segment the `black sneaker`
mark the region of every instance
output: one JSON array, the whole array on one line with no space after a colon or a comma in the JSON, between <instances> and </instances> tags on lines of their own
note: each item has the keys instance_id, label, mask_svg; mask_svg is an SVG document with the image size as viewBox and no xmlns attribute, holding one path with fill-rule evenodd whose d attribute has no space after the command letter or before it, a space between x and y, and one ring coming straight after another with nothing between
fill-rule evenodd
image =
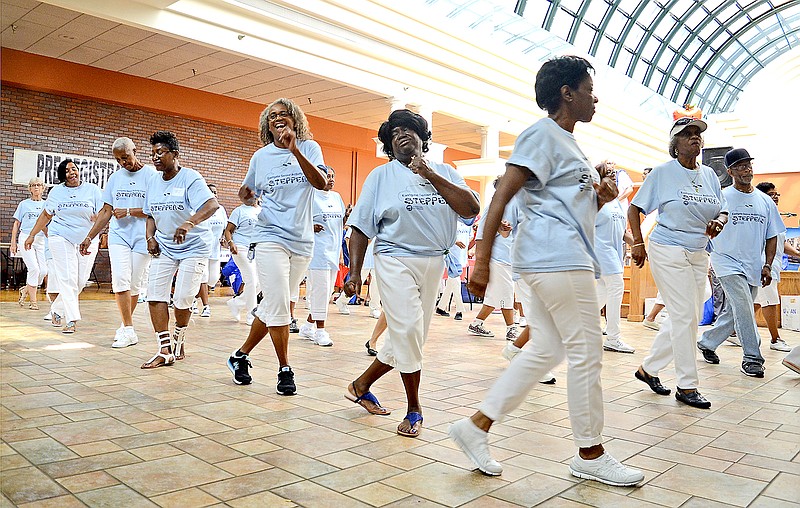
<instances>
[{"instance_id":1,"label":"black sneaker","mask_svg":"<svg viewBox=\"0 0 800 508\"><path fill-rule=\"evenodd\" d=\"M710 364L720 364L720 359L716 353L712 350L704 348L698 343L697 346L699 350L700 350L705 361Z\"/></svg>"},{"instance_id":2,"label":"black sneaker","mask_svg":"<svg viewBox=\"0 0 800 508\"><path fill-rule=\"evenodd\" d=\"M449 312L448 312L437 307L436 307L435 311L437 315L445 317L449 317L450 316Z\"/></svg>"},{"instance_id":3,"label":"black sneaker","mask_svg":"<svg viewBox=\"0 0 800 508\"><path fill-rule=\"evenodd\" d=\"M765 373L764 367L756 362L743 362L740 369L742 373L748 376L752 377L763 378Z\"/></svg>"},{"instance_id":4,"label":"black sneaker","mask_svg":"<svg viewBox=\"0 0 800 508\"><path fill-rule=\"evenodd\" d=\"M711 406L711 402L707 401L696 389L687 391L677 388L675 395L676 400L693 407L701 409L709 409Z\"/></svg>"},{"instance_id":5,"label":"black sneaker","mask_svg":"<svg viewBox=\"0 0 800 508\"><path fill-rule=\"evenodd\" d=\"M292 318L289 327L289 332L292 333L299 333L299 327L295 318Z\"/></svg>"},{"instance_id":6,"label":"black sneaker","mask_svg":"<svg viewBox=\"0 0 800 508\"><path fill-rule=\"evenodd\" d=\"M248 355L245 354L237 355L238 351L234 351L227 361L227 366L234 376L233 378L234 384L243 385L251 384L253 378L249 375L248 370L252 366Z\"/></svg>"},{"instance_id":7,"label":"black sneaker","mask_svg":"<svg viewBox=\"0 0 800 508\"><path fill-rule=\"evenodd\" d=\"M461 312L456 312L455 317L454 315L454 320L456 320L461 321L463 318L463 316Z\"/></svg>"},{"instance_id":8,"label":"black sneaker","mask_svg":"<svg viewBox=\"0 0 800 508\"><path fill-rule=\"evenodd\" d=\"M278 374L278 381L276 391L278 394L287 396L296 394L296 386L294 382L294 374L290 367L286 366L287 367L282 367Z\"/></svg>"}]
</instances>

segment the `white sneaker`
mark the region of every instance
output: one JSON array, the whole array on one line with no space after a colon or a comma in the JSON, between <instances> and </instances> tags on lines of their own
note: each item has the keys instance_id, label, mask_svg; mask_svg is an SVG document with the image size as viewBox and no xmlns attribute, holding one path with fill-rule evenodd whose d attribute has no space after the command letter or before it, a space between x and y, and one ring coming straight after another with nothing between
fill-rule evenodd
<instances>
[{"instance_id":1,"label":"white sneaker","mask_svg":"<svg viewBox=\"0 0 800 508\"><path fill-rule=\"evenodd\" d=\"M604 341L603 346L604 350L613 351L623 353L634 353L635 349L620 339L616 338L608 338Z\"/></svg>"},{"instance_id":2,"label":"white sneaker","mask_svg":"<svg viewBox=\"0 0 800 508\"><path fill-rule=\"evenodd\" d=\"M514 357L520 353L522 349L517 347L511 342L507 342L505 346L502 351L502 355L508 362L512 361Z\"/></svg>"},{"instance_id":3,"label":"white sneaker","mask_svg":"<svg viewBox=\"0 0 800 508\"><path fill-rule=\"evenodd\" d=\"M485 329L482 324L470 324L468 327L468 332L473 335L485 337L494 337L494 333L489 330Z\"/></svg>"},{"instance_id":4,"label":"white sneaker","mask_svg":"<svg viewBox=\"0 0 800 508\"><path fill-rule=\"evenodd\" d=\"M655 321L650 321L646 319L642 321L642 326L649 329L656 330L656 331L660 330L660 324Z\"/></svg>"},{"instance_id":5,"label":"white sneaker","mask_svg":"<svg viewBox=\"0 0 800 508\"><path fill-rule=\"evenodd\" d=\"M370 311L370 317L376 319L377 319L380 317L381 313L381 311L377 309L375 309Z\"/></svg>"},{"instance_id":6,"label":"white sneaker","mask_svg":"<svg viewBox=\"0 0 800 508\"><path fill-rule=\"evenodd\" d=\"M335 302L337 307L340 314L346 315L350 315L350 311L347 304L348 300L347 298L338 298Z\"/></svg>"},{"instance_id":7,"label":"white sneaker","mask_svg":"<svg viewBox=\"0 0 800 508\"><path fill-rule=\"evenodd\" d=\"M52 313L50 312L49 312L44 316L43 320L46 321L51 321L52 317Z\"/></svg>"},{"instance_id":8,"label":"white sneaker","mask_svg":"<svg viewBox=\"0 0 800 508\"><path fill-rule=\"evenodd\" d=\"M739 336L731 336L726 339L726 341L735 346L741 347L741 343L739 338L737 337Z\"/></svg>"},{"instance_id":9,"label":"white sneaker","mask_svg":"<svg viewBox=\"0 0 800 508\"><path fill-rule=\"evenodd\" d=\"M777 338L775 342L770 342L770 349L783 352L790 352L793 348L787 344L783 339Z\"/></svg>"},{"instance_id":10,"label":"white sneaker","mask_svg":"<svg viewBox=\"0 0 800 508\"><path fill-rule=\"evenodd\" d=\"M114 342L120 341L123 337L125 327L122 323L121 326L115 331Z\"/></svg>"},{"instance_id":11,"label":"white sneaker","mask_svg":"<svg viewBox=\"0 0 800 508\"><path fill-rule=\"evenodd\" d=\"M450 437L459 447L472 461L480 471L487 475L493 476L497 476L501 474L503 469L501 464L491 458L488 445L488 433L480 429L468 418L464 418L452 424L449 429L448 433Z\"/></svg>"},{"instance_id":12,"label":"white sneaker","mask_svg":"<svg viewBox=\"0 0 800 508\"><path fill-rule=\"evenodd\" d=\"M550 371L548 371L539 381L540 384L544 384L551 385L556 383L556 379L554 374Z\"/></svg>"},{"instance_id":13,"label":"white sneaker","mask_svg":"<svg viewBox=\"0 0 800 508\"><path fill-rule=\"evenodd\" d=\"M302 337L314 340L315 334L315 324L306 322L300 326L299 335Z\"/></svg>"},{"instance_id":14,"label":"white sneaker","mask_svg":"<svg viewBox=\"0 0 800 508\"><path fill-rule=\"evenodd\" d=\"M519 335L519 331L517 327L513 326L507 329L506 337L505 337L507 341L513 341L517 339Z\"/></svg>"},{"instance_id":15,"label":"white sneaker","mask_svg":"<svg viewBox=\"0 0 800 508\"><path fill-rule=\"evenodd\" d=\"M123 327L123 331L120 337L116 339L114 343L112 344L112 348L122 348L135 345L139 342L138 336L132 327Z\"/></svg>"},{"instance_id":16,"label":"white sneaker","mask_svg":"<svg viewBox=\"0 0 800 508\"><path fill-rule=\"evenodd\" d=\"M200 317L206 318L210 318L211 316L211 310L209 305L205 305L203 308L201 314L200 312Z\"/></svg>"},{"instance_id":17,"label":"white sneaker","mask_svg":"<svg viewBox=\"0 0 800 508\"><path fill-rule=\"evenodd\" d=\"M191 313L194 314L198 314L197 300L194 300L190 308Z\"/></svg>"},{"instance_id":18,"label":"white sneaker","mask_svg":"<svg viewBox=\"0 0 800 508\"><path fill-rule=\"evenodd\" d=\"M241 305L239 303L235 298L230 298L226 303L227 306L231 315L235 321L239 322L240 320Z\"/></svg>"},{"instance_id":19,"label":"white sneaker","mask_svg":"<svg viewBox=\"0 0 800 508\"><path fill-rule=\"evenodd\" d=\"M317 329L314 334L313 339L316 344L320 346L326 347L333 346L333 342L330 337L329 333L324 329ZM301 333L302 335L302 328Z\"/></svg>"},{"instance_id":20,"label":"white sneaker","mask_svg":"<svg viewBox=\"0 0 800 508\"><path fill-rule=\"evenodd\" d=\"M527 320L525 316L520 316L519 321L519 327L521 327L523 328L528 326Z\"/></svg>"},{"instance_id":21,"label":"white sneaker","mask_svg":"<svg viewBox=\"0 0 800 508\"><path fill-rule=\"evenodd\" d=\"M592 460L588 460L582 459L577 453L570 463L569 467L572 475L579 478L594 480L606 484L614 486L633 486L644 480L644 474L639 470L627 467L622 464L612 457L607 452L596 459Z\"/></svg>"}]
</instances>

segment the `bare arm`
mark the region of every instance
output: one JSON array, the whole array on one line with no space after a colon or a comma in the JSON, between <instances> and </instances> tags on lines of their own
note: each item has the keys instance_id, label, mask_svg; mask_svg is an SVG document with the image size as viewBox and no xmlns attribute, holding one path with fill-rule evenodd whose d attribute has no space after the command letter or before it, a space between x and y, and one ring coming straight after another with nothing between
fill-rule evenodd
<instances>
[{"instance_id":1,"label":"bare arm","mask_svg":"<svg viewBox=\"0 0 800 508\"><path fill-rule=\"evenodd\" d=\"M369 240L365 234L357 228L351 226L352 230L349 241L350 261L350 279L345 285L345 295L350 296L360 293L362 283L361 276L361 271L366 250Z\"/></svg>"},{"instance_id":2,"label":"bare arm","mask_svg":"<svg viewBox=\"0 0 800 508\"><path fill-rule=\"evenodd\" d=\"M152 256L156 256L160 255L160 247L155 239L156 228L155 221L152 216L148 216L146 220L146 238L147 250Z\"/></svg>"},{"instance_id":3,"label":"bare arm","mask_svg":"<svg viewBox=\"0 0 800 508\"><path fill-rule=\"evenodd\" d=\"M784 245L784 252L788 255L794 257L800 257L800 251L794 248L790 242L786 241Z\"/></svg>"},{"instance_id":4,"label":"bare arm","mask_svg":"<svg viewBox=\"0 0 800 508\"><path fill-rule=\"evenodd\" d=\"M761 279L762 287L768 286L772 280L771 271L772 265L777 249L777 236L775 236L766 240L765 249L765 264L762 268Z\"/></svg>"},{"instance_id":5,"label":"bare arm","mask_svg":"<svg viewBox=\"0 0 800 508\"><path fill-rule=\"evenodd\" d=\"M424 159L420 157L414 157L409 167L418 174L429 181L448 204L459 216L466 218L473 218L480 212L480 203L471 190L457 185L432 170Z\"/></svg>"},{"instance_id":6,"label":"bare arm","mask_svg":"<svg viewBox=\"0 0 800 508\"><path fill-rule=\"evenodd\" d=\"M193 228L198 224L212 216L220 206L216 198L210 198L194 214L177 228L173 237L175 242L180 244L185 240L185 236L189 230Z\"/></svg>"},{"instance_id":7,"label":"bare arm","mask_svg":"<svg viewBox=\"0 0 800 508\"><path fill-rule=\"evenodd\" d=\"M88 255L89 253L88 249L92 241L109 222L112 215L112 208L110 204L106 203L101 209L96 216L96 219L86 238L82 241L79 247L81 255Z\"/></svg>"},{"instance_id":8,"label":"bare arm","mask_svg":"<svg viewBox=\"0 0 800 508\"><path fill-rule=\"evenodd\" d=\"M12 256L16 255L17 249L17 237L19 230L20 224L20 220L14 219L11 236L10 243L10 252Z\"/></svg>"},{"instance_id":9,"label":"bare arm","mask_svg":"<svg viewBox=\"0 0 800 508\"><path fill-rule=\"evenodd\" d=\"M647 257L645 246L641 229L641 217L642 211L638 206L631 204L628 210L628 222L631 232L632 241L631 248L631 257L637 267L642 268Z\"/></svg>"},{"instance_id":10,"label":"bare arm","mask_svg":"<svg viewBox=\"0 0 800 508\"><path fill-rule=\"evenodd\" d=\"M26 239L24 243L24 248L29 251L34 241L35 236L40 232L44 230L52 219L53 215L49 214L46 210L42 210L42 211L27 239Z\"/></svg>"},{"instance_id":11,"label":"bare arm","mask_svg":"<svg viewBox=\"0 0 800 508\"><path fill-rule=\"evenodd\" d=\"M231 254L238 254L238 249L232 239L232 232L236 229L236 225L230 222L228 222L224 231L223 232L223 236L226 241Z\"/></svg>"}]
</instances>

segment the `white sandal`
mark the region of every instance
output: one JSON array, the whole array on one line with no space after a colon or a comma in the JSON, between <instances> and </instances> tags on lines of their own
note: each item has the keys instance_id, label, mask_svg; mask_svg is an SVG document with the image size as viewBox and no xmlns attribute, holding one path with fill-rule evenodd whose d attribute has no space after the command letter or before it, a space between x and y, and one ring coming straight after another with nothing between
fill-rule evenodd
<instances>
[{"instance_id":1,"label":"white sandal","mask_svg":"<svg viewBox=\"0 0 800 508\"><path fill-rule=\"evenodd\" d=\"M149 369L172 365L175 361L175 357L171 350L171 339L169 335L158 336L159 349L157 353L149 360L143 364L142 363L141 369ZM154 363L159 357L163 359L163 363L154 364ZM165 348L171 351L168 353L162 353L161 350Z\"/></svg>"},{"instance_id":2,"label":"white sandal","mask_svg":"<svg viewBox=\"0 0 800 508\"><path fill-rule=\"evenodd\" d=\"M185 359L185 353L184 349L186 329L188 328L188 326L180 327L176 325L175 330L172 336L171 344L172 346L172 350L176 361Z\"/></svg>"}]
</instances>

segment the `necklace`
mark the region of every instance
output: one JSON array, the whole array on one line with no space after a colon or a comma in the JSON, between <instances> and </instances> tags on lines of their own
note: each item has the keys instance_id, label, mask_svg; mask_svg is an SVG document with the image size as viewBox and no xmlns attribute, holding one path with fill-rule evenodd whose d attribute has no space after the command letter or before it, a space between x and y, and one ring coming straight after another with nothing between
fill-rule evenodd
<instances>
[{"instance_id":1,"label":"necklace","mask_svg":"<svg viewBox=\"0 0 800 508\"><path fill-rule=\"evenodd\" d=\"M687 168L686 172L695 171L695 174L693 178L687 173L687 177L690 181L690 185L694 188L695 193L699 193L702 187L702 183L698 183L697 180L701 174L700 170L688 170Z\"/></svg>"}]
</instances>

